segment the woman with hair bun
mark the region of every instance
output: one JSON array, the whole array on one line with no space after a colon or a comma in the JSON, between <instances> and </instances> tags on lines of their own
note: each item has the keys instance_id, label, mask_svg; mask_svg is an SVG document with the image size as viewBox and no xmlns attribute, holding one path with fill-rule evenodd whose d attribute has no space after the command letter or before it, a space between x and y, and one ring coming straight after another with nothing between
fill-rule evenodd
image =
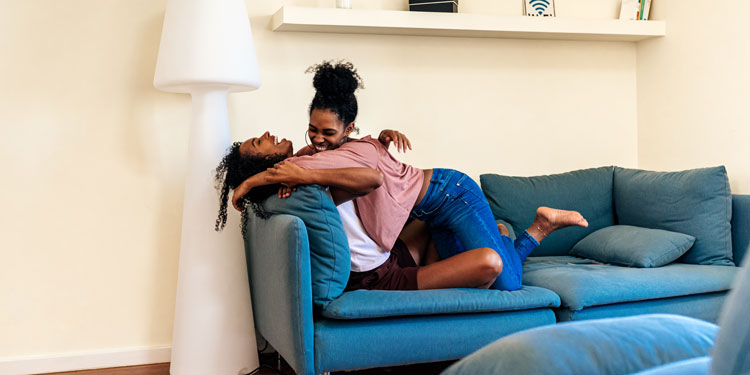
<instances>
[{"instance_id":1,"label":"woman with hair bun","mask_svg":"<svg viewBox=\"0 0 750 375\"><path fill-rule=\"evenodd\" d=\"M312 175L324 170L330 175L348 171L377 171L383 179L365 189L344 178L331 185L332 198L338 203L353 198L353 217L361 220L361 232L374 243L382 256L365 257L363 270L353 270L348 288L385 289L401 290L469 287L517 290L521 287L522 262L539 243L554 230L571 225L588 226L586 221L578 212L539 207L532 225L514 241L500 232L481 189L470 177L458 171L447 169L419 169L396 160L387 150L390 139L395 141L398 149L412 148L407 138L398 132L384 131L377 140L367 136L357 140L350 139L358 109L354 92L362 86L360 76L350 62L323 62L307 70L316 74L312 82L317 90L309 109L310 118L308 132L311 144L292 157L291 142L278 139L267 132L260 137L250 139L235 147L239 159L254 157L265 161L264 165L258 164L253 174L239 184L236 179L230 183L224 182L222 209L226 209L226 191L234 189L232 205L241 212L249 202L244 198L247 193L254 211L263 213L257 202L277 192L268 185L283 184L288 187L310 183ZM441 259L433 263L423 262L425 251L411 252L398 237L410 217L425 222ZM233 167L225 168L228 177ZM290 191L281 191L279 195L286 196ZM365 190L371 190L368 195L360 196ZM347 222L345 210L341 220Z\"/></svg>"}]
</instances>

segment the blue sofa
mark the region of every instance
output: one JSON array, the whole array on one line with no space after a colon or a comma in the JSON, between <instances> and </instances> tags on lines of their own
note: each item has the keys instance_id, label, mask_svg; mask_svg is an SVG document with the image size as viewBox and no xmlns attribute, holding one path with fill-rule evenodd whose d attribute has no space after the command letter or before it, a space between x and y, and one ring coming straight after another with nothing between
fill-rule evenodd
<instances>
[{"instance_id":1,"label":"blue sofa","mask_svg":"<svg viewBox=\"0 0 750 375\"><path fill-rule=\"evenodd\" d=\"M525 177L482 175L481 184L496 218L517 233L530 223L536 207L542 205L581 211L591 224L589 228L570 228L556 232L546 239L524 264L524 286L518 291L459 289L419 291L354 291L341 293L349 263L338 255L323 261L338 271L321 274L321 251L328 251L320 242L321 232L310 221L323 216L325 225L337 225L333 215L319 213L331 208L317 207L297 215L295 209L287 210L273 197L263 205L276 207L268 220L250 216L246 226L245 243L256 330L270 343L298 374L307 374L449 360L461 358L502 337L520 331L564 321L653 313L674 313L714 321L737 269L732 261L740 262L750 242L750 196L731 195L724 167L652 176L652 172L604 167L549 176ZM644 195L643 188L654 190L656 198L669 202L668 215L685 203L673 198L693 194L704 200L721 199L709 203L715 207L728 204L718 221L727 221L721 229L706 223L680 223L680 228L695 234L695 245L676 262L662 267L648 268L622 267L568 255L571 248L582 239L600 229L621 224L661 227L659 222L638 222L638 217L652 219L660 215L651 201L643 212L636 198ZM696 260L723 264L695 264L694 247L722 239L729 247L728 262L725 245L723 257ZM314 188L303 187L297 192L302 205L326 203L308 195ZM345 249L338 235L323 231L323 239ZM710 207L690 202L690 208L711 213ZM657 191L673 185L692 191ZM716 192L706 193L706 186L720 187ZM691 218L702 215L688 212L678 212ZM675 218L668 218L666 230Z\"/></svg>"}]
</instances>

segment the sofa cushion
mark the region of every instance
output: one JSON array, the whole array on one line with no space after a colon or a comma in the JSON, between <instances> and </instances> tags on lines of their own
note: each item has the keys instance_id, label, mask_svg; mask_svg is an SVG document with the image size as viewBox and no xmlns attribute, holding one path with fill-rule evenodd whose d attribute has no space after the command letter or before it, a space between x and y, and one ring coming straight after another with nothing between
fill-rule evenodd
<instances>
[{"instance_id":1,"label":"sofa cushion","mask_svg":"<svg viewBox=\"0 0 750 375\"><path fill-rule=\"evenodd\" d=\"M314 353L316 374L330 369L333 374L388 374L388 369L371 369L375 367L409 365L409 364L453 360L466 356L501 337L523 330L544 325L555 325L555 316L551 309L535 309L518 311L477 313L473 314L453 314L405 316L382 319L343 320L329 319L318 319L315 323L315 346ZM392 374L423 374L419 371L410 371L406 367L406 371L396 370ZM360 372L345 372L359 369L370 369ZM312 370L304 375L314 374Z\"/></svg>"},{"instance_id":2,"label":"sofa cushion","mask_svg":"<svg viewBox=\"0 0 750 375\"><path fill-rule=\"evenodd\" d=\"M750 359L748 355L750 351L750 313L750 275L750 257L743 262L743 266L734 282L733 287L722 310L719 322L721 329L716 340L712 369L712 374L750 374Z\"/></svg>"},{"instance_id":3,"label":"sofa cushion","mask_svg":"<svg viewBox=\"0 0 750 375\"><path fill-rule=\"evenodd\" d=\"M560 324L535 328L504 337L468 356L448 368L442 375L467 374L543 375L616 374L628 374L668 363L707 355L713 344L718 328L715 324L677 315L653 314L633 317L615 318Z\"/></svg>"},{"instance_id":4,"label":"sofa cushion","mask_svg":"<svg viewBox=\"0 0 750 375\"><path fill-rule=\"evenodd\" d=\"M709 355L700 357L688 359L667 364L633 374L634 375L710 375L711 358Z\"/></svg>"},{"instance_id":5,"label":"sofa cushion","mask_svg":"<svg viewBox=\"0 0 750 375\"><path fill-rule=\"evenodd\" d=\"M262 202L263 207L271 214L289 214L299 217L305 224L308 236L310 251L311 276L313 303L317 306L322 306L335 298L340 296L347 284L351 265L348 243L339 214L326 189L318 185L298 186L297 191L287 198L281 199L274 195Z\"/></svg>"},{"instance_id":6,"label":"sofa cushion","mask_svg":"<svg viewBox=\"0 0 750 375\"><path fill-rule=\"evenodd\" d=\"M734 194L732 197L732 232L733 254L733 261L737 264L741 264L746 254L750 248L750 195L742 195Z\"/></svg>"},{"instance_id":7,"label":"sofa cushion","mask_svg":"<svg viewBox=\"0 0 750 375\"><path fill-rule=\"evenodd\" d=\"M602 264L592 260L568 256L528 258L524 265L523 284L550 289L560 296L562 306L574 311L593 306L670 297L682 296L728 290L737 271L738 267L711 266L676 263L656 268L633 268Z\"/></svg>"},{"instance_id":8,"label":"sofa cushion","mask_svg":"<svg viewBox=\"0 0 750 375\"><path fill-rule=\"evenodd\" d=\"M685 253L693 245L695 238L685 234L675 232L624 225L616 225L598 230L590 234L578 242L570 251L570 255L581 257L628 267L635 267L646 268L659 267L671 263Z\"/></svg>"},{"instance_id":9,"label":"sofa cushion","mask_svg":"<svg viewBox=\"0 0 750 375\"><path fill-rule=\"evenodd\" d=\"M327 305L321 312L324 317L335 319L362 319L412 315L451 314L524 310L540 308L560 307L560 298L550 290L536 287L524 286L518 291L505 291L467 288L409 291L356 290L345 293Z\"/></svg>"},{"instance_id":10,"label":"sofa cushion","mask_svg":"<svg viewBox=\"0 0 750 375\"><path fill-rule=\"evenodd\" d=\"M481 187L488 201L495 218L509 222L516 234L523 233L534 220L537 208L543 206L578 211L588 220L589 228L571 227L556 231L550 235L532 252L531 256L558 255L565 255L575 243L587 235L597 230L614 224L614 216L612 202L612 185L613 167L602 167L551 175L530 177L515 177L492 174L484 174L480 176Z\"/></svg>"},{"instance_id":11,"label":"sofa cushion","mask_svg":"<svg viewBox=\"0 0 750 375\"><path fill-rule=\"evenodd\" d=\"M673 172L657 172L616 167L614 173L614 185L613 189L615 210L619 224L666 230L688 234L696 238L694 245L680 260L684 263L718 265L733 265L731 224L732 204L728 178L724 166Z\"/></svg>"}]
</instances>

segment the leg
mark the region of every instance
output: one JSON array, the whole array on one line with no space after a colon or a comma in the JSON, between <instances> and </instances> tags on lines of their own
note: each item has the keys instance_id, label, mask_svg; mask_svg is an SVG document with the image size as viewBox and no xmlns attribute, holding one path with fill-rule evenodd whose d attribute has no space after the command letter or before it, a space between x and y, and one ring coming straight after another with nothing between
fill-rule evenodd
<instances>
[{"instance_id":1,"label":"leg","mask_svg":"<svg viewBox=\"0 0 750 375\"><path fill-rule=\"evenodd\" d=\"M487 288L491 285L502 271L502 260L495 250L488 248L479 248L460 253L447 259L419 268L417 272L417 281L419 290L432 289L466 287Z\"/></svg>"},{"instance_id":2,"label":"leg","mask_svg":"<svg viewBox=\"0 0 750 375\"><path fill-rule=\"evenodd\" d=\"M417 265L422 265L431 241L430 232L428 226L425 222L418 220L413 220L404 227L399 235L399 237L406 245L412 257Z\"/></svg>"},{"instance_id":3,"label":"leg","mask_svg":"<svg viewBox=\"0 0 750 375\"><path fill-rule=\"evenodd\" d=\"M440 191L448 197L438 208L434 210L428 219L438 251L444 259L466 249L490 248L496 251L502 261L502 271L493 284L492 288L504 290L516 290L520 288L522 268L521 262L516 251L512 249L513 243L508 237L503 238L489 208L488 204L477 184L462 173L455 173L444 182ZM454 243L460 243L462 247L453 247ZM450 233L450 236L444 236L439 233ZM453 240L444 240L452 236ZM452 251L444 249L452 247Z\"/></svg>"},{"instance_id":4,"label":"leg","mask_svg":"<svg viewBox=\"0 0 750 375\"><path fill-rule=\"evenodd\" d=\"M436 246L434 240L430 240L423 261L422 266L430 265L437 262L441 260L441 259L437 251Z\"/></svg>"}]
</instances>

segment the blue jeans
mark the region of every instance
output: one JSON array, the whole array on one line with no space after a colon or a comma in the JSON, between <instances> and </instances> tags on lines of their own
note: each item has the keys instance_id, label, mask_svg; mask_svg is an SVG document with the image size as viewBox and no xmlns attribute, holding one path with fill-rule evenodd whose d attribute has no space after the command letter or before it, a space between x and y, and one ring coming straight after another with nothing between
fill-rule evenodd
<instances>
[{"instance_id":1,"label":"blue jeans","mask_svg":"<svg viewBox=\"0 0 750 375\"><path fill-rule=\"evenodd\" d=\"M509 237L500 234L495 220L486 199L479 186L469 177L461 172L449 169L434 169L431 180L424 198L411 212L412 216L427 223L439 255L444 259L465 251L480 248L490 248L495 250L503 261L503 270L490 288L501 290L516 290L521 287L522 275L522 262L539 243L535 239L525 232L514 241Z\"/></svg>"}]
</instances>

